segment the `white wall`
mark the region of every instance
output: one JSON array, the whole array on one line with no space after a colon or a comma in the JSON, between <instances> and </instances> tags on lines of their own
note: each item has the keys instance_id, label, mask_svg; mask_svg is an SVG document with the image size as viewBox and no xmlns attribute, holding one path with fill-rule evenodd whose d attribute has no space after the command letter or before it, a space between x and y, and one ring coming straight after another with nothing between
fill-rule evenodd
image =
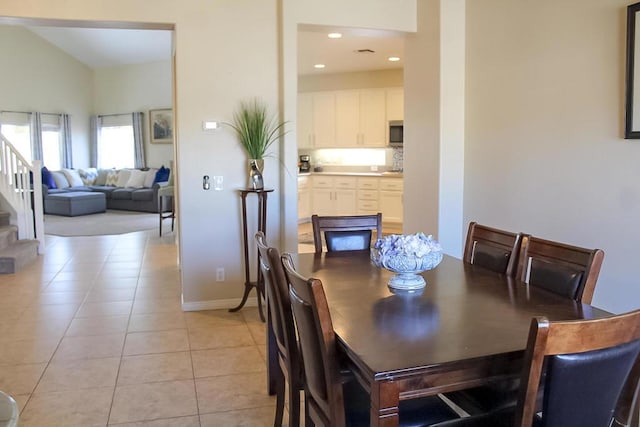
<instances>
[{"instance_id":1,"label":"white wall","mask_svg":"<svg viewBox=\"0 0 640 427\"><path fill-rule=\"evenodd\" d=\"M298 93L306 92L336 90L395 87L403 87L403 69L392 69L390 70L379 70L359 72L320 74L305 75L298 77Z\"/></svg>"},{"instance_id":2,"label":"white wall","mask_svg":"<svg viewBox=\"0 0 640 427\"><path fill-rule=\"evenodd\" d=\"M0 110L29 111L36 111L48 113L65 113L71 115L72 135L72 153L74 165L85 166L89 163L88 137L89 133L89 117L93 99L91 87L92 71L86 66L33 33L19 26L0 25L0 55L3 59L3 63L0 67Z\"/></svg>"},{"instance_id":3,"label":"white wall","mask_svg":"<svg viewBox=\"0 0 640 427\"><path fill-rule=\"evenodd\" d=\"M640 308L640 285L636 265L640 256L638 219L640 215L640 142L622 140L624 111L625 19L627 0L542 0L534 2L514 2L510 0L486 0L481 2L467 1L466 123L464 214L466 221L473 220L499 227L527 232L546 238L582 246L602 248L606 253L593 304L617 312Z\"/></svg>"},{"instance_id":4,"label":"white wall","mask_svg":"<svg viewBox=\"0 0 640 427\"><path fill-rule=\"evenodd\" d=\"M145 156L147 166L151 167L168 166L173 158L173 144L151 144L149 136L149 109L156 109L172 108L172 81L171 62L169 57L166 61L96 69L94 73L93 90L95 99L93 111L97 114L103 114L126 113L136 111L142 111L145 115Z\"/></svg>"},{"instance_id":5,"label":"white wall","mask_svg":"<svg viewBox=\"0 0 640 427\"><path fill-rule=\"evenodd\" d=\"M405 84L404 139L404 211L403 232L408 233L423 232L437 236L438 225L440 168L439 164L440 148L440 0L421 0L418 4L418 33L408 35L405 41L405 69L404 80Z\"/></svg>"},{"instance_id":6,"label":"white wall","mask_svg":"<svg viewBox=\"0 0 640 427\"><path fill-rule=\"evenodd\" d=\"M71 0L56 4L43 0L24 2L0 0L0 15L66 19L167 23L175 25L176 54L175 63L176 95L174 104L176 112L180 252L184 303L188 309L236 303L244 288L243 283L240 219L240 202L236 189L246 185L246 156L228 128L213 132L202 132L202 120L230 120L233 111L242 99L259 96L285 119L295 123L296 88L296 40L298 23L332 24L411 31L415 29L415 0L355 0L347 3L336 0L323 2L292 0L269 1L257 0L226 1L222 0L158 0L151 9L146 0L134 0L114 6L111 0ZM274 196L270 197L267 235L271 243L278 244L281 236L287 236L287 242L295 242L297 223L297 192L295 174L288 174L276 159L267 159L265 175L266 185L275 189ZM296 131L292 131L281 146L276 149L287 170L295 171L297 162ZM202 190L202 176L206 175L224 175L224 192ZM214 281L216 267L225 267L227 280L221 283ZM286 224L286 233L281 231L280 224Z\"/></svg>"}]
</instances>

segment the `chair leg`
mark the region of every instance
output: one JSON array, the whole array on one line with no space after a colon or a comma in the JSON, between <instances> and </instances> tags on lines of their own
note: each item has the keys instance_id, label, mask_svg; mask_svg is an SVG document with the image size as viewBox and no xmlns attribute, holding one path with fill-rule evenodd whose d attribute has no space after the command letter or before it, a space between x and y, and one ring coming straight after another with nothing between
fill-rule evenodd
<instances>
[{"instance_id":1,"label":"chair leg","mask_svg":"<svg viewBox=\"0 0 640 427\"><path fill-rule=\"evenodd\" d=\"M171 228L172 232L174 231L175 213L175 196L172 196L171 207Z\"/></svg>"},{"instance_id":2,"label":"chair leg","mask_svg":"<svg viewBox=\"0 0 640 427\"><path fill-rule=\"evenodd\" d=\"M276 411L274 421L274 427L282 427L285 403L285 383L284 376L281 369L277 369L276 378Z\"/></svg>"},{"instance_id":3,"label":"chair leg","mask_svg":"<svg viewBox=\"0 0 640 427\"><path fill-rule=\"evenodd\" d=\"M305 427L315 427L315 425L313 421L310 416L308 402L307 398L305 397L304 401L305 411Z\"/></svg>"},{"instance_id":4,"label":"chair leg","mask_svg":"<svg viewBox=\"0 0 640 427\"><path fill-rule=\"evenodd\" d=\"M162 235L162 231L163 213L163 209L162 196L159 196L158 200L159 200L158 204L159 216L159 237L163 236Z\"/></svg>"},{"instance_id":5,"label":"chair leg","mask_svg":"<svg viewBox=\"0 0 640 427\"><path fill-rule=\"evenodd\" d=\"M300 427L300 388L295 384L290 381L288 384L289 392L289 427Z\"/></svg>"}]
</instances>

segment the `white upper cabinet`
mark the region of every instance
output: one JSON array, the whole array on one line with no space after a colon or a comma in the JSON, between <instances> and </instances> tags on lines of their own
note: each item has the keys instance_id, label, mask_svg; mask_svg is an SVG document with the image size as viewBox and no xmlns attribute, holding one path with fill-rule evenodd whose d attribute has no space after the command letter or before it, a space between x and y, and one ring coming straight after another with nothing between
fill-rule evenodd
<instances>
[{"instance_id":1,"label":"white upper cabinet","mask_svg":"<svg viewBox=\"0 0 640 427\"><path fill-rule=\"evenodd\" d=\"M357 146L360 139L360 91L341 91L336 93L336 147L352 147Z\"/></svg>"},{"instance_id":2,"label":"white upper cabinet","mask_svg":"<svg viewBox=\"0 0 640 427\"><path fill-rule=\"evenodd\" d=\"M387 125L385 100L386 98L384 89L370 89L361 91L360 96L360 115L361 145L368 147L381 147L385 146Z\"/></svg>"},{"instance_id":3,"label":"white upper cabinet","mask_svg":"<svg viewBox=\"0 0 640 427\"><path fill-rule=\"evenodd\" d=\"M302 93L298 95L297 112L297 139L299 148L313 148L314 144L313 111L313 94L309 93Z\"/></svg>"},{"instance_id":4,"label":"white upper cabinet","mask_svg":"<svg viewBox=\"0 0 640 427\"><path fill-rule=\"evenodd\" d=\"M366 89L364 90L342 91L336 92L336 147L385 147L386 129L386 112L385 89Z\"/></svg>"},{"instance_id":5,"label":"white upper cabinet","mask_svg":"<svg viewBox=\"0 0 640 427\"><path fill-rule=\"evenodd\" d=\"M398 120L403 120L404 116L404 92L403 88L387 88L386 91L386 111L387 121Z\"/></svg>"},{"instance_id":6,"label":"white upper cabinet","mask_svg":"<svg viewBox=\"0 0 640 427\"><path fill-rule=\"evenodd\" d=\"M313 125L315 136L314 146L317 148L323 147L326 148L335 146L336 117L335 94L331 92L318 92L313 95Z\"/></svg>"},{"instance_id":7,"label":"white upper cabinet","mask_svg":"<svg viewBox=\"0 0 640 427\"><path fill-rule=\"evenodd\" d=\"M298 96L297 117L298 148L325 148L335 146L335 94L332 92L318 92L314 93L300 93Z\"/></svg>"},{"instance_id":8,"label":"white upper cabinet","mask_svg":"<svg viewBox=\"0 0 640 427\"><path fill-rule=\"evenodd\" d=\"M403 120L403 88L374 88L370 89L331 91L300 93L298 97L298 119L297 128L299 148L357 148L386 147L388 139L388 120Z\"/></svg>"}]
</instances>

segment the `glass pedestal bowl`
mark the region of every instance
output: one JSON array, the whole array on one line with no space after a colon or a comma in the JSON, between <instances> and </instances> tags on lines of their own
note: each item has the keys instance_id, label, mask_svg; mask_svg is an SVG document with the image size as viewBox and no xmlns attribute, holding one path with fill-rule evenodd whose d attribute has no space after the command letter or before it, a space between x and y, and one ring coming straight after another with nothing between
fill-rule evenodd
<instances>
[{"instance_id":1,"label":"glass pedestal bowl","mask_svg":"<svg viewBox=\"0 0 640 427\"><path fill-rule=\"evenodd\" d=\"M426 283L420 273L435 268L442 260L443 256L442 251L433 251L421 257L402 254L381 254L378 248L371 248L371 259L375 266L384 268L396 274L392 276L387 285L392 289L407 290L417 290L425 287Z\"/></svg>"}]
</instances>

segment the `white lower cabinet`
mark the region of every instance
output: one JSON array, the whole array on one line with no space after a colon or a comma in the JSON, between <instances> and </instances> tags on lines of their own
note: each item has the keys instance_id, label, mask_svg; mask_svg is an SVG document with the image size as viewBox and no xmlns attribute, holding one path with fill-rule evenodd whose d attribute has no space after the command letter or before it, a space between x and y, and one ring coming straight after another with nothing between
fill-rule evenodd
<instances>
[{"instance_id":1,"label":"white lower cabinet","mask_svg":"<svg viewBox=\"0 0 640 427\"><path fill-rule=\"evenodd\" d=\"M299 176L298 179L298 217L300 221L308 220L311 215L311 194L310 183L311 177L307 176Z\"/></svg>"},{"instance_id":2,"label":"white lower cabinet","mask_svg":"<svg viewBox=\"0 0 640 427\"><path fill-rule=\"evenodd\" d=\"M379 202L380 210L382 213L383 222L388 222L401 223L403 220L403 180L399 178L384 178L380 180Z\"/></svg>"},{"instance_id":3,"label":"white lower cabinet","mask_svg":"<svg viewBox=\"0 0 640 427\"><path fill-rule=\"evenodd\" d=\"M396 223L401 223L403 218L403 185L402 178L371 177L333 176L314 175L311 186L312 190L311 198L312 214L317 214L322 216L341 215L369 215L381 212L383 222Z\"/></svg>"},{"instance_id":4,"label":"white lower cabinet","mask_svg":"<svg viewBox=\"0 0 640 427\"><path fill-rule=\"evenodd\" d=\"M366 177L360 177L358 180L358 215L367 215L376 214L381 211L379 209L378 192L379 182L380 178Z\"/></svg>"},{"instance_id":5,"label":"white lower cabinet","mask_svg":"<svg viewBox=\"0 0 640 427\"><path fill-rule=\"evenodd\" d=\"M356 211L356 177L327 176L314 176L313 183L313 196L312 198L313 214L324 215L353 215Z\"/></svg>"}]
</instances>

